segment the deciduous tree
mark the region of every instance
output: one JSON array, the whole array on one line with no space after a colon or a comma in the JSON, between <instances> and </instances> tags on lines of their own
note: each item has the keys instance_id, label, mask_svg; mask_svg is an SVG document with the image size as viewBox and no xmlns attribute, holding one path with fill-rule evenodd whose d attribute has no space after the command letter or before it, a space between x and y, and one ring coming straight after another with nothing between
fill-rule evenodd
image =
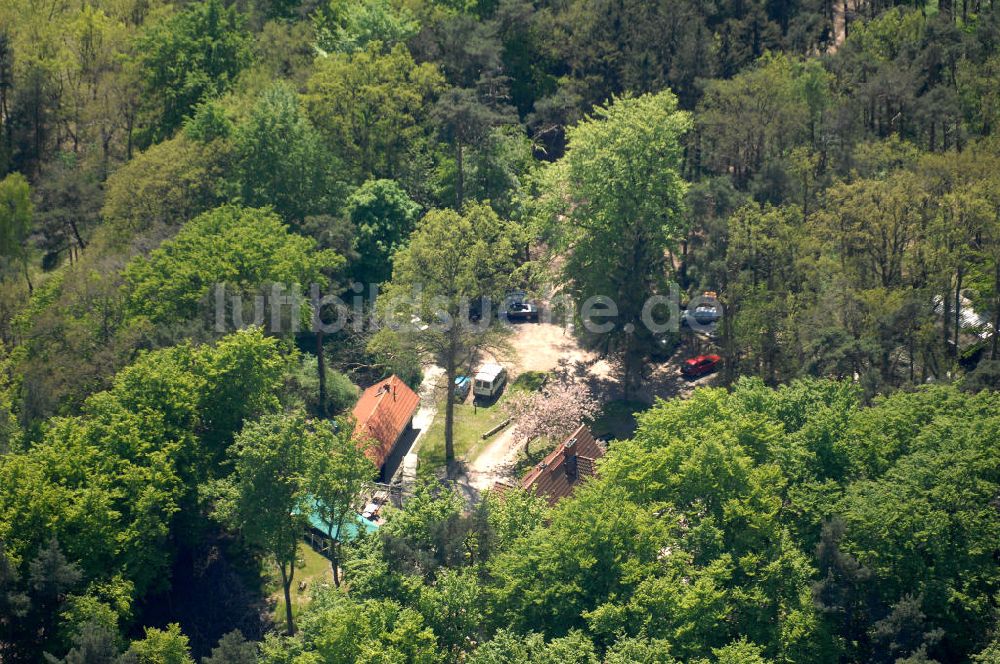
<instances>
[{"instance_id":1,"label":"deciduous tree","mask_svg":"<svg viewBox=\"0 0 1000 664\"><path fill-rule=\"evenodd\" d=\"M218 0L189 6L172 15L166 15L149 25L139 39L136 51L146 97L144 107L148 123L146 143L156 142L170 136L201 101L224 91L231 86L239 72L250 63L252 56L250 37L243 24L244 19L235 6L227 8Z\"/></svg>"},{"instance_id":2,"label":"deciduous tree","mask_svg":"<svg viewBox=\"0 0 1000 664\"><path fill-rule=\"evenodd\" d=\"M365 499L364 491L377 475L377 469L365 455L362 448L353 436L353 427L348 419L340 419L333 425L324 422L315 426L315 442L307 451L307 482L314 501L314 510L327 526L326 531L330 547L329 554L335 585L339 587L341 583L342 546L349 533L354 532L357 526L355 522Z\"/></svg>"},{"instance_id":3,"label":"deciduous tree","mask_svg":"<svg viewBox=\"0 0 1000 664\"><path fill-rule=\"evenodd\" d=\"M592 396L588 387L584 384L570 379L554 381L545 385L539 392L518 391L509 395L504 407L514 421L513 435L521 442L528 444L536 438L543 438L554 444L558 444L581 424L594 417L599 409L598 402Z\"/></svg>"},{"instance_id":4,"label":"deciduous tree","mask_svg":"<svg viewBox=\"0 0 1000 664\"><path fill-rule=\"evenodd\" d=\"M562 204L562 214L552 221L561 237L559 247L569 253L562 273L578 306L593 297L611 298L619 311L611 330L600 334L607 347L624 358L626 396L630 394L638 372L639 339L646 329L640 317L647 298L664 290L666 277L673 268L666 262L667 250L682 237L682 207L686 185L680 175L681 137L691 125L689 115L678 110L676 97L668 90L654 95L616 99L568 131L568 145L565 156L551 168L549 186Z\"/></svg>"},{"instance_id":5,"label":"deciduous tree","mask_svg":"<svg viewBox=\"0 0 1000 664\"><path fill-rule=\"evenodd\" d=\"M227 298L237 295L248 296L242 314L246 317L254 294L262 288L277 283L287 287L298 283L303 290L311 283L326 285L324 271L335 270L343 266L343 258L328 250L315 250L315 240L292 233L276 214L265 209L225 206L200 215L184 226L172 240L164 243L147 257L138 257L124 269L124 279L129 288L131 313L167 325L198 321L208 322L229 311L211 311L209 306L215 285L227 284ZM264 324L264 311L257 311L258 324ZM282 326L293 322L285 318L290 309L282 315ZM276 332L291 332L290 328Z\"/></svg>"},{"instance_id":6,"label":"deciduous tree","mask_svg":"<svg viewBox=\"0 0 1000 664\"><path fill-rule=\"evenodd\" d=\"M280 573L285 605L285 626L287 634L292 635L295 631L291 591L298 559L298 548L308 525L309 514L313 508L307 478L309 453L319 447L322 436L302 414L294 413L289 415L270 415L247 425L239 435L229 451L233 466L232 478L219 485L220 494L217 501L217 513L220 519L238 531L249 544L263 553L276 565Z\"/></svg>"},{"instance_id":7,"label":"deciduous tree","mask_svg":"<svg viewBox=\"0 0 1000 664\"><path fill-rule=\"evenodd\" d=\"M420 208L394 180L369 180L351 194L346 203L346 214L354 228L356 236L356 247L359 257L352 269L355 279L364 285L384 282L391 277L393 255L405 246L416 223Z\"/></svg>"},{"instance_id":8,"label":"deciduous tree","mask_svg":"<svg viewBox=\"0 0 1000 664\"><path fill-rule=\"evenodd\" d=\"M309 116L326 140L328 147L350 173L350 179L359 183L371 178L396 178L403 172L406 159L414 158L413 152L422 150L430 131L427 125L428 107L443 86L443 77L434 63L416 63L404 44L397 44L384 55L378 42L372 42L367 47L352 54L335 53L318 59L314 73L308 82L305 98Z\"/></svg>"},{"instance_id":9,"label":"deciduous tree","mask_svg":"<svg viewBox=\"0 0 1000 664\"><path fill-rule=\"evenodd\" d=\"M19 173L12 173L0 181L0 255L11 261L19 263L30 291L33 290L28 264L30 253L29 237L32 231L34 208L30 195L30 189L27 179Z\"/></svg>"},{"instance_id":10,"label":"deciduous tree","mask_svg":"<svg viewBox=\"0 0 1000 664\"><path fill-rule=\"evenodd\" d=\"M444 369L448 386L453 385L461 363L469 360L477 349L496 343L501 327L485 307L482 321L473 324L470 319L470 304L483 298L498 304L512 283L516 267L517 228L500 220L488 206L476 204L469 206L463 215L451 210L431 210L417 225L408 245L394 256L393 277L381 298L382 308L388 326L382 334L396 334ZM454 461L454 392L448 388L445 410L445 438L446 460L449 465Z\"/></svg>"},{"instance_id":11,"label":"deciduous tree","mask_svg":"<svg viewBox=\"0 0 1000 664\"><path fill-rule=\"evenodd\" d=\"M306 216L335 211L341 201L337 178L340 168L333 154L326 150L320 136L300 109L298 97L294 90L279 82L266 90L251 110L248 119L237 128L234 141L239 163L243 201L252 206L272 206L277 214L288 223L301 224Z\"/></svg>"}]
</instances>

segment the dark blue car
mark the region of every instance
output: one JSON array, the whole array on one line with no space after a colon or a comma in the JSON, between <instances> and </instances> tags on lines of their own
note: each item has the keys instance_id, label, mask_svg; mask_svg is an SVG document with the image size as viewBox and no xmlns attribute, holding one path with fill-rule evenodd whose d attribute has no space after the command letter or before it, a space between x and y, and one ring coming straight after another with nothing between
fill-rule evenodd
<instances>
[{"instance_id":1,"label":"dark blue car","mask_svg":"<svg viewBox=\"0 0 1000 664\"><path fill-rule=\"evenodd\" d=\"M454 385L454 394L456 399L460 402L464 402L469 393L472 383L470 377L466 376L459 376L455 378Z\"/></svg>"}]
</instances>

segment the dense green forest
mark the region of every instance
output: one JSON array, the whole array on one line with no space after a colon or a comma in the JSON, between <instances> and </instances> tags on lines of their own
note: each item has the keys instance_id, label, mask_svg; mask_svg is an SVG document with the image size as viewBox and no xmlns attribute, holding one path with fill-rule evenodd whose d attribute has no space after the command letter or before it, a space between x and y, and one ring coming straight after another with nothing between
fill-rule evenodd
<instances>
[{"instance_id":1,"label":"dense green forest","mask_svg":"<svg viewBox=\"0 0 1000 664\"><path fill-rule=\"evenodd\" d=\"M1000 663L1000 323L1000 8L990 0L717 0L4 0L0 5L0 662L184 664L383 662ZM502 324L444 330L367 325L405 294L404 320L457 319L466 300L521 289L538 296L610 297L621 323L604 332L575 327L581 343L611 362L623 404L641 394L663 339L639 324L650 296L667 295L675 285L682 301L715 290L726 314L708 346L724 359L714 384L646 408L632 434L610 442L596 478L554 506L522 491L490 492L471 504L454 488L455 424L452 389L442 404L447 479L424 478L379 529L330 550L336 583L316 587L294 617L290 600L312 498L322 499L330 524L354 516L357 496L377 475L349 433L357 388L394 373L415 388L433 363L451 386L470 356L507 342ZM347 322L329 331L316 324L336 314ZM309 297L340 296L346 309Z\"/></svg>"}]
</instances>

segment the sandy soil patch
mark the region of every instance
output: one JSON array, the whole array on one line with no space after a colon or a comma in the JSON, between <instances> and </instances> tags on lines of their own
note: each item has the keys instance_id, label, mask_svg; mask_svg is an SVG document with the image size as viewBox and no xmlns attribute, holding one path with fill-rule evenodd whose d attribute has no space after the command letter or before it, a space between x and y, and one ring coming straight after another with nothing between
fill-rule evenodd
<instances>
[{"instance_id":1,"label":"sandy soil patch","mask_svg":"<svg viewBox=\"0 0 1000 664\"><path fill-rule=\"evenodd\" d=\"M582 348L572 332L564 327L550 323L522 323L514 325L514 332L510 340L515 352L511 367L514 376L525 371L553 371L566 364L577 364L590 365L597 361L596 354Z\"/></svg>"}]
</instances>

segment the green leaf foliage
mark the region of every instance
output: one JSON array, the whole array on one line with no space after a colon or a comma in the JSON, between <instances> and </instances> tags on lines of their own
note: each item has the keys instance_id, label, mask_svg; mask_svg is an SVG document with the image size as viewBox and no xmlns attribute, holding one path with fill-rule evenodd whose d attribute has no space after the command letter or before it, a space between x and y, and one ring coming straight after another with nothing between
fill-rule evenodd
<instances>
[{"instance_id":1,"label":"green leaf foliage","mask_svg":"<svg viewBox=\"0 0 1000 664\"><path fill-rule=\"evenodd\" d=\"M369 180L352 193L346 203L346 215L355 229L356 249L360 257L352 269L355 279L362 284L380 283L388 280L392 273L392 259L394 254L404 247L415 227L420 208L397 183L391 180Z\"/></svg>"},{"instance_id":2,"label":"green leaf foliage","mask_svg":"<svg viewBox=\"0 0 1000 664\"><path fill-rule=\"evenodd\" d=\"M199 102L224 91L232 85L239 72L251 62L250 36L244 26L244 18L235 7L226 8L219 0L210 0L204 3L195 4L151 24L138 40L137 49L140 75L146 96L145 110L148 114L148 136L150 141L162 140L178 128Z\"/></svg>"},{"instance_id":3,"label":"green leaf foliage","mask_svg":"<svg viewBox=\"0 0 1000 664\"><path fill-rule=\"evenodd\" d=\"M81 416L51 419L41 439L26 450L0 456L0 538L15 565L24 570L53 535L69 561L78 566L84 583L92 583L93 597L125 618L135 598L167 587L172 556L168 541L189 536L185 529L196 516L198 483L227 472L218 462L243 422L275 409L285 367L278 344L254 329L228 336L214 346L180 346L146 354L117 378L112 388L88 398ZM188 511L188 520L177 521L181 509ZM59 604L66 602L66 591L59 592Z\"/></svg>"},{"instance_id":4,"label":"green leaf foliage","mask_svg":"<svg viewBox=\"0 0 1000 664\"><path fill-rule=\"evenodd\" d=\"M329 250L316 251L314 240L290 232L277 215L270 210L225 206L198 216L186 224L177 235L146 257L138 258L125 268L124 276L130 296L130 309L133 315L145 316L158 323L178 323L202 318L214 322L213 297L215 284L226 284L233 293L247 294L275 283L286 285L300 284L304 290L311 283L326 285L324 271L340 269L344 260Z\"/></svg>"}]
</instances>

